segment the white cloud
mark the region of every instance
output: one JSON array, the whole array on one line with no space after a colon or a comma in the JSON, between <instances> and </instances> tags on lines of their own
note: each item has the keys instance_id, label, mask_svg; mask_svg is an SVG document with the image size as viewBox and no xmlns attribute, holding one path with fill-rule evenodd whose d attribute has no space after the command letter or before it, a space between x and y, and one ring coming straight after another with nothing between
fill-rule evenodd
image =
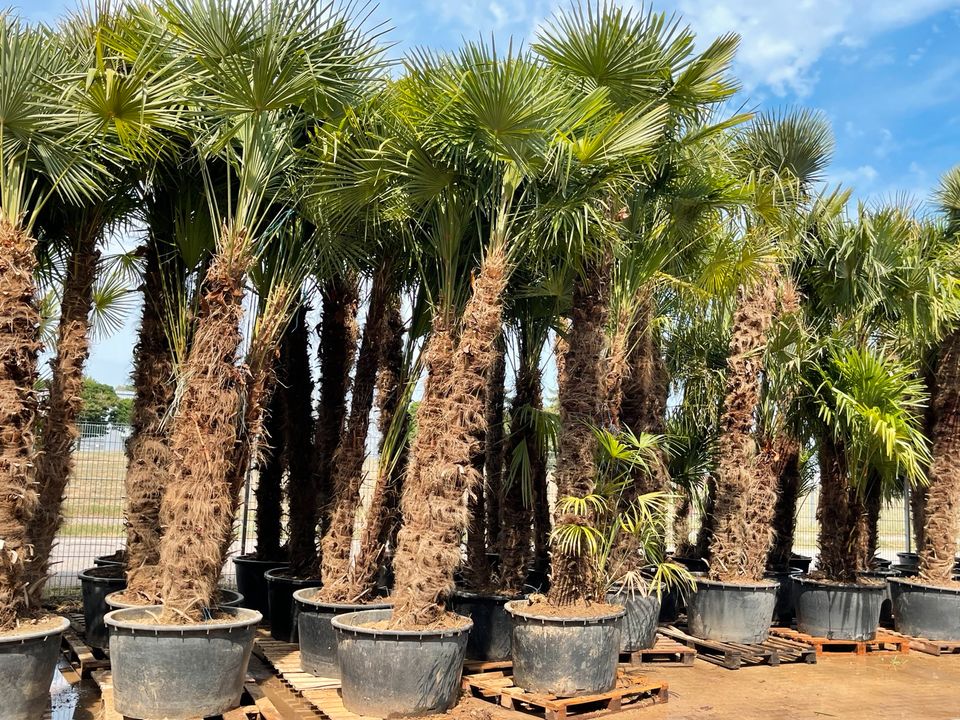
<instances>
[{"instance_id":1,"label":"white cloud","mask_svg":"<svg viewBox=\"0 0 960 720\"><path fill-rule=\"evenodd\" d=\"M870 186L875 182L879 175L878 171L871 165L867 164L853 169L837 169L830 174L830 178L833 183L839 183L845 186Z\"/></svg>"}]
</instances>

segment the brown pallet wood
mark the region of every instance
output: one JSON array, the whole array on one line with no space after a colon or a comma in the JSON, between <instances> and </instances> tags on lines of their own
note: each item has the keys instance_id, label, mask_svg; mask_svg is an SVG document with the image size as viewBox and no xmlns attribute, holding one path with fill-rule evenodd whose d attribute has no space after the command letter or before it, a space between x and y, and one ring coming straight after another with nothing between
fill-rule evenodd
<instances>
[{"instance_id":1,"label":"brown pallet wood","mask_svg":"<svg viewBox=\"0 0 960 720\"><path fill-rule=\"evenodd\" d=\"M81 678L87 678L95 671L110 668L110 659L103 650L95 649L87 645L85 641L85 626L82 614L71 613L67 615L71 625L63 632L61 646L64 654L76 668Z\"/></svg>"},{"instance_id":2,"label":"brown pallet wood","mask_svg":"<svg viewBox=\"0 0 960 720\"><path fill-rule=\"evenodd\" d=\"M696 650L658 632L654 647L632 652L620 652L619 663L637 666L656 664L683 667L692 667L697 654Z\"/></svg>"},{"instance_id":3,"label":"brown pallet wood","mask_svg":"<svg viewBox=\"0 0 960 720\"><path fill-rule=\"evenodd\" d=\"M751 644L714 641L694 637L678 626L661 626L661 633L696 650L698 658L727 669L736 670L742 667L763 665L776 667L783 663L816 663L816 653L813 647L798 641L779 638L770 638L763 643Z\"/></svg>"},{"instance_id":4,"label":"brown pallet wood","mask_svg":"<svg viewBox=\"0 0 960 720\"><path fill-rule=\"evenodd\" d=\"M870 641L839 640L813 636L798 631L791 628L771 628L771 635L797 642L806 643L814 648L818 656L826 652L851 653L860 656L876 652L895 652L899 654L906 654L910 652L910 639L905 636L899 636L881 628L877 632L875 639Z\"/></svg>"},{"instance_id":5,"label":"brown pallet wood","mask_svg":"<svg viewBox=\"0 0 960 720\"><path fill-rule=\"evenodd\" d=\"M506 670L512 668L512 660L494 661L465 660L462 671L466 674L475 674L502 670Z\"/></svg>"},{"instance_id":6,"label":"brown pallet wood","mask_svg":"<svg viewBox=\"0 0 960 720\"><path fill-rule=\"evenodd\" d=\"M563 698L552 695L528 692L514 685L512 676L501 671L490 672L464 676L463 681L464 689L476 697L497 703L508 709L538 716L542 713L546 720L563 720L569 716L583 720L619 712L626 707L635 708L647 705L667 702L669 697L668 683L661 681L656 681L619 669L616 687L609 692L569 698Z\"/></svg>"},{"instance_id":7,"label":"brown pallet wood","mask_svg":"<svg viewBox=\"0 0 960 720\"><path fill-rule=\"evenodd\" d=\"M889 629L885 629L885 634L898 638L902 638L909 641L910 649L922 653L936 656L960 654L960 641L945 641L931 640L926 638L909 636Z\"/></svg>"}]
</instances>

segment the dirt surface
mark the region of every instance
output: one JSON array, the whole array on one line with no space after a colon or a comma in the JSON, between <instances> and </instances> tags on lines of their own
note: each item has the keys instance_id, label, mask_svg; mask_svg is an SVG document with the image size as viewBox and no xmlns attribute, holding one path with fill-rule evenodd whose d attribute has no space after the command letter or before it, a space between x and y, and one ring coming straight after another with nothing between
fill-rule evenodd
<instances>
[{"instance_id":1,"label":"dirt surface","mask_svg":"<svg viewBox=\"0 0 960 720\"><path fill-rule=\"evenodd\" d=\"M62 616L54 615L44 613L36 616L29 616L19 619L17 627L2 631L0 637L5 638L10 638L22 635L51 630L55 629L62 624Z\"/></svg>"},{"instance_id":2,"label":"dirt surface","mask_svg":"<svg viewBox=\"0 0 960 720\"><path fill-rule=\"evenodd\" d=\"M669 683L670 698L667 704L632 709L610 717L619 720L827 720L835 718L865 720L880 718L887 720L957 720L960 716L960 655L935 657L913 652L908 654L884 653L862 657L834 654L820 657L817 665L785 664L778 667L759 666L730 671L697 659L692 667L652 667L646 674L651 680L663 680ZM458 707L458 715L471 708L487 710L494 720L519 720L522 716L478 699L467 698Z\"/></svg>"},{"instance_id":3,"label":"dirt surface","mask_svg":"<svg viewBox=\"0 0 960 720\"><path fill-rule=\"evenodd\" d=\"M579 601L572 604L566 604L561 606L551 603L542 595L534 595L530 597L531 602L512 606L525 615L556 618L602 617L619 614L623 609L623 605L615 604Z\"/></svg>"}]
</instances>

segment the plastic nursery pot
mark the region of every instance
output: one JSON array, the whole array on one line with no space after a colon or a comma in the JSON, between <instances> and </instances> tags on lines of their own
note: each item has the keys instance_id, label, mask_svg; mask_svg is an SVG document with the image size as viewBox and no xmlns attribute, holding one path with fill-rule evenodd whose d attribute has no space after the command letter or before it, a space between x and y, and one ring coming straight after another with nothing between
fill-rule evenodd
<instances>
[{"instance_id":1,"label":"plastic nursery pot","mask_svg":"<svg viewBox=\"0 0 960 720\"><path fill-rule=\"evenodd\" d=\"M914 565L898 563L894 563L889 567L899 575L905 577L914 577L919 575L919 565Z\"/></svg>"},{"instance_id":2,"label":"plastic nursery pot","mask_svg":"<svg viewBox=\"0 0 960 720\"><path fill-rule=\"evenodd\" d=\"M663 592L661 598L661 603L658 620L658 623L672 623L676 621L680 613L683 602L682 591L676 587L671 587Z\"/></svg>"},{"instance_id":3,"label":"plastic nursery pot","mask_svg":"<svg viewBox=\"0 0 960 720\"><path fill-rule=\"evenodd\" d=\"M808 573L812 562L812 557L798 554L792 554L789 561L790 567L799 568L804 573Z\"/></svg>"},{"instance_id":4,"label":"plastic nursery pot","mask_svg":"<svg viewBox=\"0 0 960 720\"><path fill-rule=\"evenodd\" d=\"M331 623L337 635L343 703L347 710L356 714L379 717L412 716L444 712L457 702L468 635L473 624L465 617L461 626L447 629L402 631L377 629L369 626L391 618L392 610L365 610L334 617Z\"/></svg>"},{"instance_id":5,"label":"plastic nursery pot","mask_svg":"<svg viewBox=\"0 0 960 720\"><path fill-rule=\"evenodd\" d=\"M0 633L0 703L4 720L38 720L50 707L50 689L59 656L62 632L69 627L69 619L58 617L50 625L32 632Z\"/></svg>"},{"instance_id":6,"label":"plastic nursery pot","mask_svg":"<svg viewBox=\"0 0 960 720\"><path fill-rule=\"evenodd\" d=\"M504 608L505 603L522 597L520 596L488 595L456 590L451 598L450 609L454 612L471 619L474 624L467 641L466 657L474 660L495 661L508 660L511 656L512 619Z\"/></svg>"},{"instance_id":7,"label":"plastic nursery pot","mask_svg":"<svg viewBox=\"0 0 960 720\"><path fill-rule=\"evenodd\" d=\"M896 577L900 574L892 568L878 568L857 573L859 577L878 581L883 583L884 591L883 600L881 604L880 619L881 622L888 622L892 620L892 597L890 585L886 581L892 577Z\"/></svg>"},{"instance_id":8,"label":"plastic nursery pot","mask_svg":"<svg viewBox=\"0 0 960 720\"><path fill-rule=\"evenodd\" d=\"M126 552L123 550L118 550L111 554L98 556L94 558L94 565L98 567L111 566L126 566Z\"/></svg>"},{"instance_id":9,"label":"plastic nursery pot","mask_svg":"<svg viewBox=\"0 0 960 720\"><path fill-rule=\"evenodd\" d=\"M268 585L263 573L269 570L284 568L288 566L285 560L263 560L250 556L239 556L232 559L235 566L237 589L244 597L243 607L256 610L262 614L265 620L269 621Z\"/></svg>"},{"instance_id":10,"label":"plastic nursery pot","mask_svg":"<svg viewBox=\"0 0 960 720\"><path fill-rule=\"evenodd\" d=\"M898 560L898 565L919 569L919 555L914 552L897 552Z\"/></svg>"},{"instance_id":11,"label":"plastic nursery pot","mask_svg":"<svg viewBox=\"0 0 960 720\"><path fill-rule=\"evenodd\" d=\"M870 564L871 569L887 569L891 567L893 561L877 556L871 559Z\"/></svg>"},{"instance_id":12,"label":"plastic nursery pot","mask_svg":"<svg viewBox=\"0 0 960 720\"><path fill-rule=\"evenodd\" d=\"M511 601L504 606L513 619L512 644L514 683L527 690L569 697L606 692L615 686L621 640L621 629L626 610L622 607L609 614L591 617L562 617L538 615L524 607L525 601Z\"/></svg>"},{"instance_id":13,"label":"plastic nursery pot","mask_svg":"<svg viewBox=\"0 0 960 720\"><path fill-rule=\"evenodd\" d=\"M933 640L955 642L960 641L960 589L938 587L898 578L887 578L891 592L896 631L908 635Z\"/></svg>"},{"instance_id":14,"label":"plastic nursery pot","mask_svg":"<svg viewBox=\"0 0 960 720\"><path fill-rule=\"evenodd\" d=\"M236 706L241 694L260 613L244 608L220 608L226 618L194 625L159 625L154 618L162 612L162 605L112 610L104 619L110 631L110 651L115 710L121 715L133 718L179 720L218 715Z\"/></svg>"},{"instance_id":15,"label":"plastic nursery pot","mask_svg":"<svg viewBox=\"0 0 960 720\"><path fill-rule=\"evenodd\" d=\"M797 585L797 627L799 631L817 637L840 640L865 641L874 639L880 618L881 607L886 593L884 584L871 585L826 583L804 577L797 577L793 580Z\"/></svg>"},{"instance_id":16,"label":"plastic nursery pot","mask_svg":"<svg viewBox=\"0 0 960 720\"><path fill-rule=\"evenodd\" d=\"M340 678L340 669L337 652L337 635L331 623L332 619L337 616L360 611L390 609L393 603L385 602L360 604L356 603L337 603L323 602L313 599L316 588L304 588L294 592L293 596L297 609L300 651L300 666L303 671L321 677Z\"/></svg>"},{"instance_id":17,"label":"plastic nursery pot","mask_svg":"<svg viewBox=\"0 0 960 720\"><path fill-rule=\"evenodd\" d=\"M655 643L662 602L656 594L643 595L615 585L607 592L606 601L611 604L624 606L625 614L622 624L620 648L620 652L632 652L652 648Z\"/></svg>"},{"instance_id":18,"label":"plastic nursery pot","mask_svg":"<svg viewBox=\"0 0 960 720\"><path fill-rule=\"evenodd\" d=\"M770 580L760 584L744 584L720 582L698 578L696 590L692 593L688 602L688 625L690 633L699 638L724 642L761 643L767 640L771 620L776 606L780 583Z\"/></svg>"},{"instance_id":19,"label":"plastic nursery pot","mask_svg":"<svg viewBox=\"0 0 960 720\"><path fill-rule=\"evenodd\" d=\"M318 578L302 579L285 576L283 567L265 571L264 576L267 583L270 624L271 635L275 640L293 643L298 643L298 628L296 616L296 605L293 598L294 592L300 589L320 587L322 581Z\"/></svg>"},{"instance_id":20,"label":"plastic nursery pot","mask_svg":"<svg viewBox=\"0 0 960 720\"><path fill-rule=\"evenodd\" d=\"M219 600L218 607L222 608L235 607L241 607L244 600L243 595L235 591L219 588ZM124 601L119 598L121 591L117 591L109 594L105 597L105 601L110 610L142 607L146 607L143 604L131 603Z\"/></svg>"},{"instance_id":21,"label":"plastic nursery pot","mask_svg":"<svg viewBox=\"0 0 960 720\"><path fill-rule=\"evenodd\" d=\"M673 556L672 560L677 563L685 567L692 572L700 572L704 573L709 572L709 564L706 559L699 557L677 556Z\"/></svg>"},{"instance_id":22,"label":"plastic nursery pot","mask_svg":"<svg viewBox=\"0 0 960 720\"><path fill-rule=\"evenodd\" d=\"M112 593L121 591L126 588L127 583L123 568L117 564L87 569L78 574L81 584L83 610L85 625L85 638L88 645L95 648L106 648L108 644L108 633L102 617L111 610L106 601L106 597Z\"/></svg>"},{"instance_id":23,"label":"plastic nursery pot","mask_svg":"<svg viewBox=\"0 0 960 720\"><path fill-rule=\"evenodd\" d=\"M782 625L788 626L792 623L795 616L795 589L791 578L803 572L797 568L769 569L764 575L765 578L779 583L773 615L774 620Z\"/></svg>"}]
</instances>

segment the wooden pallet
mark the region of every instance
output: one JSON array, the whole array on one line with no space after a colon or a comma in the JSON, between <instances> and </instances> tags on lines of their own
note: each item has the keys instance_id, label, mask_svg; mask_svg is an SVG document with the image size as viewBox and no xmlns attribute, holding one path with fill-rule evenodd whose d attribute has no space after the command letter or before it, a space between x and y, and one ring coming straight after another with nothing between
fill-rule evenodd
<instances>
[{"instance_id":1,"label":"wooden pallet","mask_svg":"<svg viewBox=\"0 0 960 720\"><path fill-rule=\"evenodd\" d=\"M684 667L692 666L697 654L695 649L658 632L654 647L634 652L620 652L620 663L638 666L654 664Z\"/></svg>"},{"instance_id":2,"label":"wooden pallet","mask_svg":"<svg viewBox=\"0 0 960 720\"><path fill-rule=\"evenodd\" d=\"M512 660L493 661L465 660L463 668L464 674L474 674L512 669Z\"/></svg>"},{"instance_id":3,"label":"wooden pallet","mask_svg":"<svg viewBox=\"0 0 960 720\"><path fill-rule=\"evenodd\" d=\"M774 668L783 663L800 663L815 664L817 653L812 646L801 641L772 636L764 643L754 644L723 642L700 639L688 634L684 629L676 626L661 626L659 632L695 650L698 658L727 669L736 670L744 666L766 665Z\"/></svg>"},{"instance_id":4,"label":"wooden pallet","mask_svg":"<svg viewBox=\"0 0 960 720\"><path fill-rule=\"evenodd\" d=\"M960 654L960 641L947 641L931 640L926 638L909 636L895 631L891 629L884 628L885 633L890 636L897 638L901 638L909 642L910 649L918 652L935 656Z\"/></svg>"},{"instance_id":5,"label":"wooden pallet","mask_svg":"<svg viewBox=\"0 0 960 720\"><path fill-rule=\"evenodd\" d=\"M91 677L99 688L101 697L101 709L100 720L132 720L117 712L114 706L112 677L109 670L97 670L92 673ZM257 704L251 704L252 698L246 697L242 700L242 706L228 711L219 716L223 720L282 720L278 714L271 717L262 714ZM195 720L205 720L199 717Z\"/></svg>"},{"instance_id":6,"label":"wooden pallet","mask_svg":"<svg viewBox=\"0 0 960 720\"><path fill-rule=\"evenodd\" d=\"M808 644L814 648L818 656L826 652L850 653L860 656L875 652L895 652L901 654L910 653L910 639L905 636L895 634L881 628L877 632L875 639L870 641L839 640L812 636L790 628L771 628L771 635L788 640Z\"/></svg>"},{"instance_id":7,"label":"wooden pallet","mask_svg":"<svg viewBox=\"0 0 960 720\"><path fill-rule=\"evenodd\" d=\"M546 720L563 720L569 716L574 716L582 720L614 713L626 708L634 708L668 701L669 695L667 682L653 680L619 669L616 687L609 692L569 698L563 698L552 695L528 692L514 685L510 672L496 671L463 676L463 688L475 697L498 703L508 709L532 715L543 715Z\"/></svg>"},{"instance_id":8,"label":"wooden pallet","mask_svg":"<svg viewBox=\"0 0 960 720\"><path fill-rule=\"evenodd\" d=\"M63 632L61 646L62 652L77 670L81 678L90 677L92 672L110 668L110 659L103 650L92 648L85 643L85 626L82 614L72 613L67 616L70 621L70 626Z\"/></svg>"}]
</instances>

